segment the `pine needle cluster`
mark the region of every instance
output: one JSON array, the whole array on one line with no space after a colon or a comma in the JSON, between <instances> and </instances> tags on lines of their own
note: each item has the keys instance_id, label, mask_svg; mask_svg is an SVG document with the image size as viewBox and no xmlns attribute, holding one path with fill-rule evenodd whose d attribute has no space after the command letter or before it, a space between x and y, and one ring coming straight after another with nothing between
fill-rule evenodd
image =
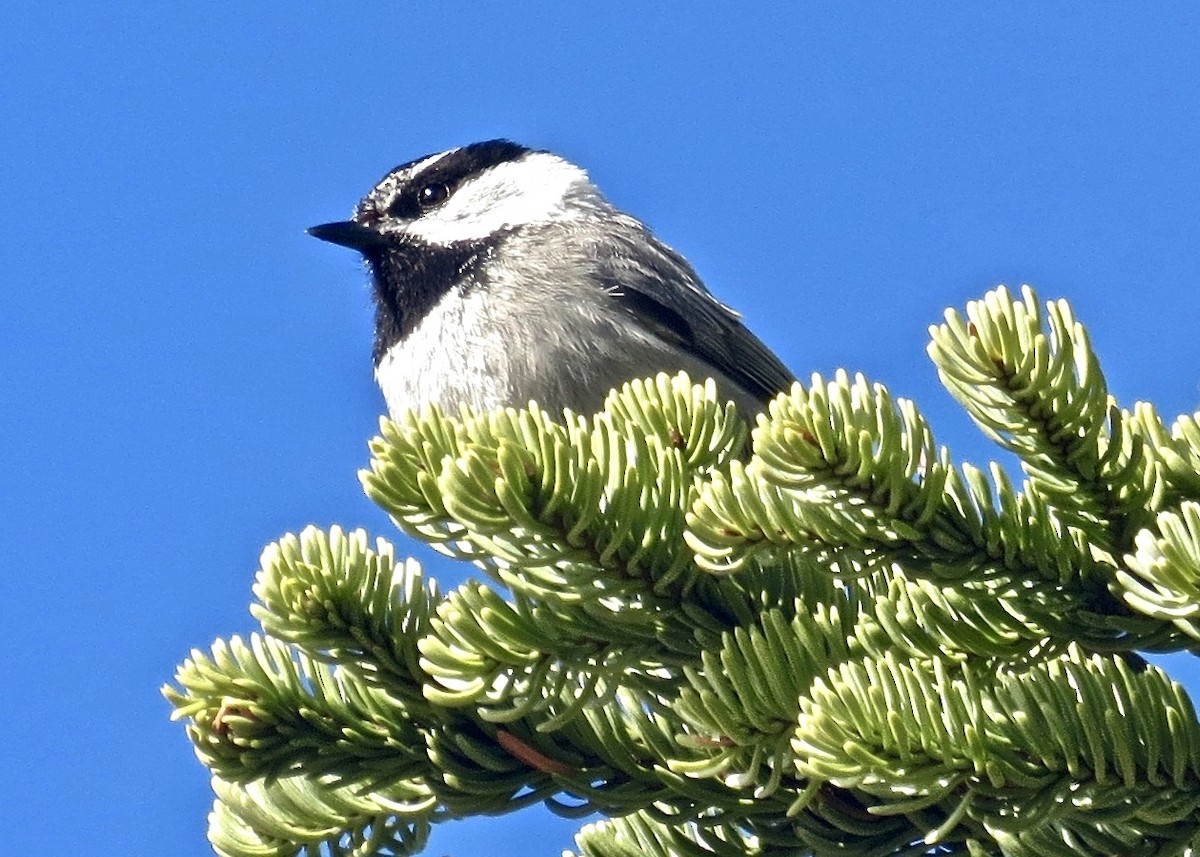
<instances>
[{"instance_id":1,"label":"pine needle cluster","mask_svg":"<svg viewBox=\"0 0 1200 857\"><path fill-rule=\"evenodd\" d=\"M565 815L605 814L577 834L577 854L595 857L750 855L1162 855L1188 853L1200 842L1200 724L1184 690L1138 652L1196 651L1200 641L1200 412L1166 425L1149 404L1119 408L1070 306L999 288L931 329L930 355L944 384L987 436L1020 460L1019 482L998 466L955 464L915 405L860 376L816 377L778 397L752 428L709 384L668 376L626 384L597 415L549 414L537 408L452 416L433 410L382 423L362 485L403 532L478 567L484 576L447 593L387 541L335 528L290 534L263 551L251 609L263 632L193 651L165 692L214 782L210 842L228 857L417 854L436 822L542 803Z\"/></svg>"}]
</instances>

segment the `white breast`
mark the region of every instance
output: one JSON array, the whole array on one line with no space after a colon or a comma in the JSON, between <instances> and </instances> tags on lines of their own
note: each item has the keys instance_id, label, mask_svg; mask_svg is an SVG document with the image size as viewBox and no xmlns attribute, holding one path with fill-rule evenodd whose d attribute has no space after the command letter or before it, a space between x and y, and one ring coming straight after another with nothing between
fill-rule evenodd
<instances>
[{"instance_id":1,"label":"white breast","mask_svg":"<svg viewBox=\"0 0 1200 857\"><path fill-rule=\"evenodd\" d=\"M478 292L464 293L458 289L451 289L407 337L390 348L376 367L376 378L392 416L434 402L454 412L459 404L470 404L480 408L494 408L506 403L508 387L504 343L499 341L495 328L489 322L484 293Z\"/></svg>"}]
</instances>

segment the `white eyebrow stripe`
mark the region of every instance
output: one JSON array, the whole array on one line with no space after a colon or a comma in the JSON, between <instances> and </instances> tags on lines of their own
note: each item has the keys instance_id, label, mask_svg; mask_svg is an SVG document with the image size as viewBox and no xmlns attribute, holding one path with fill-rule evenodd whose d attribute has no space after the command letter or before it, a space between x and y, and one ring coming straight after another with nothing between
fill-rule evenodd
<instances>
[{"instance_id":1,"label":"white eyebrow stripe","mask_svg":"<svg viewBox=\"0 0 1200 857\"><path fill-rule=\"evenodd\" d=\"M416 176L422 171L430 167L451 154L460 149L452 149L432 155L431 155L411 166L408 172L411 176Z\"/></svg>"}]
</instances>

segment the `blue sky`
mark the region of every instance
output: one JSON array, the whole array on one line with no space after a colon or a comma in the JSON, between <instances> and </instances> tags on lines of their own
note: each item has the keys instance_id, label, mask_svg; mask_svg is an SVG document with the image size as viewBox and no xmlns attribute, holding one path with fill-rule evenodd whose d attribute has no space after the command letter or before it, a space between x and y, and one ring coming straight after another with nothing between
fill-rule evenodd
<instances>
[{"instance_id":1,"label":"blue sky","mask_svg":"<svg viewBox=\"0 0 1200 857\"><path fill-rule=\"evenodd\" d=\"M74 854L100 847L127 855L204 855L209 784L157 689L192 647L255 628L246 610L260 548L287 531L336 523L394 536L387 519L361 496L356 476L383 405L370 377L370 293L354 255L304 236L306 226L345 217L357 199L392 165L462 143L499 136L558 151L584 165L613 201L642 218L684 255L798 375L860 370L919 403L956 456L979 462L995 454L941 389L924 354L927 325L998 283L1033 283L1043 297L1066 296L1089 328L1114 392L1123 403L1149 399L1168 417L1200 407L1200 13L1188 4L690 4L686 13L638 4L394 3L361 8L238 4L34 4L16 0L0 33L0 400L1 608L8 644L0 706L0 787L9 845L41 855ZM558 854L576 825L533 812L439 829L429 854ZM1171 671L1197 691L1200 674L1185 660ZM452 581L462 570L438 561L437 573Z\"/></svg>"}]
</instances>

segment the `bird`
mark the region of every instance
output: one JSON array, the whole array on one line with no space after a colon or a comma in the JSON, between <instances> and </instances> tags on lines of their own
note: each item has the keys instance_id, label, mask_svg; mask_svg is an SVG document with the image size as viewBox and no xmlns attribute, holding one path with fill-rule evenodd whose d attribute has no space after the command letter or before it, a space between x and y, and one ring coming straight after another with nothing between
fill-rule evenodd
<instances>
[{"instance_id":1,"label":"bird","mask_svg":"<svg viewBox=\"0 0 1200 857\"><path fill-rule=\"evenodd\" d=\"M657 238L645 224L612 205L579 166L556 154L497 138L414 159L391 170L357 204L350 220L325 223L306 230L313 237L358 251L367 263L375 306L374 367L390 416L435 405L450 414L466 406L477 412L536 404L546 412L599 412L610 390L631 380L684 370L695 381L712 377L719 393L749 418L795 380L777 356L743 325L738 314L712 296L686 259Z\"/></svg>"}]
</instances>

